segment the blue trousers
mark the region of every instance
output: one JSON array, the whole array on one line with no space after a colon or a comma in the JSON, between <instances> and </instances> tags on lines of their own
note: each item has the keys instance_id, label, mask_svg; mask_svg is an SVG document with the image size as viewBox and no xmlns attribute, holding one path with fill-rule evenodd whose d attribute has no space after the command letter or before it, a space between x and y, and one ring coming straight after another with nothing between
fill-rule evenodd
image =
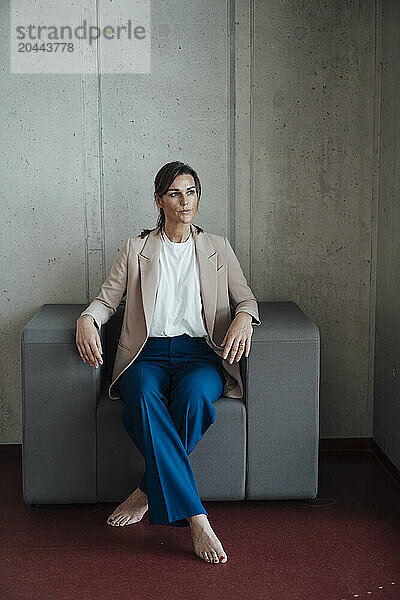
<instances>
[{"instance_id":1,"label":"blue trousers","mask_svg":"<svg viewBox=\"0 0 400 600\"><path fill-rule=\"evenodd\" d=\"M222 360L202 337L192 337L185 334L174 337L149 337L136 359L120 377L118 388L124 404L121 414L122 421L128 433L145 460L145 473L138 487L148 496L149 518L150 524L177 526L190 526L187 517L199 514L208 514L201 503L192 467L188 456L217 417L214 402L222 395L224 382Z\"/></svg>"}]
</instances>

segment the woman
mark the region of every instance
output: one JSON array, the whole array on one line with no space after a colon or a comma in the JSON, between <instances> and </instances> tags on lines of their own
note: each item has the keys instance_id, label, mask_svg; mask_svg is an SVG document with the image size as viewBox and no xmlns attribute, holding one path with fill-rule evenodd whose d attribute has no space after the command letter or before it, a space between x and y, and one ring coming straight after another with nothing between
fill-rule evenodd
<instances>
[{"instance_id":1,"label":"woman","mask_svg":"<svg viewBox=\"0 0 400 600\"><path fill-rule=\"evenodd\" d=\"M253 324L260 325L257 304L227 238L206 232L191 223L198 209L202 189L197 173L189 166L177 161L165 164L156 175L154 197L159 210L157 227L153 230L143 230L139 237L128 238L114 261L110 275L103 285L99 294L77 320L76 342L81 359L96 368L103 363L101 343L97 328L106 322L115 312L125 292L126 304L109 393L111 399L123 398L124 406L121 415L125 428L145 459L146 471L138 487L107 519L108 525L121 526L139 522L149 508L149 523L177 526L190 526L195 554L207 562L227 562L227 555L212 528L199 496L192 468L188 456L217 417L214 402L222 396L242 397L243 389L238 362L243 354L249 355ZM118 382L118 396L112 396L114 387ZM232 321L230 303L234 306L235 315Z\"/></svg>"}]
</instances>

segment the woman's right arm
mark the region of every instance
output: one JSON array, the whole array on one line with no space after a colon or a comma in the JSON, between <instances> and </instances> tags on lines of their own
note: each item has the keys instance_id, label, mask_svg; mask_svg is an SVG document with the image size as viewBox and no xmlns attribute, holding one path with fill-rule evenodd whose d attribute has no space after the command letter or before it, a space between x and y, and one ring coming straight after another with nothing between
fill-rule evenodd
<instances>
[{"instance_id":1,"label":"woman's right arm","mask_svg":"<svg viewBox=\"0 0 400 600\"><path fill-rule=\"evenodd\" d=\"M86 361L92 366L97 366L96 359L102 364L101 352L102 353L100 338L98 331L95 325L96 322L99 327L106 323L109 319L116 311L124 294L125 296L127 285L127 271L130 243L130 238L128 238L114 260L109 277L105 281L102 286L98 295L80 315L77 321L76 332L76 343L82 360Z\"/></svg>"}]
</instances>

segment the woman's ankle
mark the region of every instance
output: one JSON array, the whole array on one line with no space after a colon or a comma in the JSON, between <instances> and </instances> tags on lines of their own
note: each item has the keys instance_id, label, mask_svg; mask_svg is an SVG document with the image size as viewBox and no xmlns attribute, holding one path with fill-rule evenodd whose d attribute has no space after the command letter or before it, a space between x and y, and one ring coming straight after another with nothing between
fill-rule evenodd
<instances>
[{"instance_id":1,"label":"woman's ankle","mask_svg":"<svg viewBox=\"0 0 400 600\"><path fill-rule=\"evenodd\" d=\"M206 514L202 513L202 514L195 515L190 517L187 517L187 521L188 520L190 525L202 524L206 523L208 519Z\"/></svg>"}]
</instances>

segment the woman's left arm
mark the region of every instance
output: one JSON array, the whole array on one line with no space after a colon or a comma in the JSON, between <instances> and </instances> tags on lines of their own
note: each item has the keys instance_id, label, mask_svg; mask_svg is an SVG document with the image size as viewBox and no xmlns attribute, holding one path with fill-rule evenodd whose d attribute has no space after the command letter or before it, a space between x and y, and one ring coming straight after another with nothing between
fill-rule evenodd
<instances>
[{"instance_id":1,"label":"woman's left arm","mask_svg":"<svg viewBox=\"0 0 400 600\"><path fill-rule=\"evenodd\" d=\"M252 325L261 325L259 315L257 302L248 284L238 260L230 244L229 240L225 237L226 250L227 254L228 286L230 300L234 308L235 316L223 339L222 344L224 347L223 357L225 360L230 353L229 361L232 365L233 360L239 361L243 353L248 357L251 345L252 329Z\"/></svg>"}]
</instances>

